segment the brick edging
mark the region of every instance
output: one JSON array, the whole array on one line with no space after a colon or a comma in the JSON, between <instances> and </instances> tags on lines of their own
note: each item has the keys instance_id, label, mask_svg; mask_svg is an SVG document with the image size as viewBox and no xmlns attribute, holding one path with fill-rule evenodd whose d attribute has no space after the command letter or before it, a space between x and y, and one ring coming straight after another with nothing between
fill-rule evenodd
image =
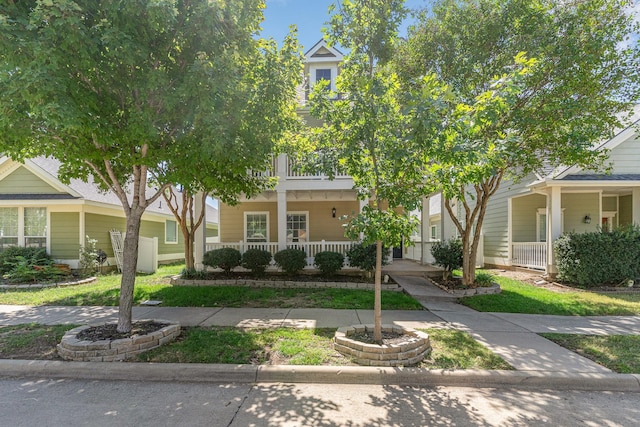
<instances>
[{"instance_id":1,"label":"brick edging","mask_svg":"<svg viewBox=\"0 0 640 427\"><path fill-rule=\"evenodd\" d=\"M457 297L461 297L479 295L484 295L497 294L501 292L500 285L494 282L491 287L482 287L463 289L450 289L432 280L428 279L430 283L446 292L451 295Z\"/></svg>"}]
</instances>

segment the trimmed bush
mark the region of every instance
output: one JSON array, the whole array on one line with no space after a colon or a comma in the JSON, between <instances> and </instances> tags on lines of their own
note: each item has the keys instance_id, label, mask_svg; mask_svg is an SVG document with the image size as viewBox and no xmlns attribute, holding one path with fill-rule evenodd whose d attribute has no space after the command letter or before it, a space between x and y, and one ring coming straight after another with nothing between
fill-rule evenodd
<instances>
[{"instance_id":1,"label":"trimmed bush","mask_svg":"<svg viewBox=\"0 0 640 427\"><path fill-rule=\"evenodd\" d=\"M494 277L492 274L485 272L477 272L476 275L475 280L475 284L480 287L491 287L494 281Z\"/></svg>"},{"instance_id":2,"label":"trimmed bush","mask_svg":"<svg viewBox=\"0 0 640 427\"><path fill-rule=\"evenodd\" d=\"M303 269L307 265L306 258L306 254L303 250L290 248L277 252L273 257L277 265L284 271L289 274L294 274Z\"/></svg>"},{"instance_id":3,"label":"trimmed bush","mask_svg":"<svg viewBox=\"0 0 640 427\"><path fill-rule=\"evenodd\" d=\"M444 268L443 275L443 280L447 280L451 272L462 267L463 261L462 242L458 239L451 239L447 241L435 242L432 246L431 253L435 260L434 264Z\"/></svg>"},{"instance_id":4,"label":"trimmed bush","mask_svg":"<svg viewBox=\"0 0 640 427\"><path fill-rule=\"evenodd\" d=\"M640 277L640 226L628 226L615 229L611 232L566 233L554 242L554 247L559 280L585 287L591 287L603 285L619 285Z\"/></svg>"},{"instance_id":5,"label":"trimmed bush","mask_svg":"<svg viewBox=\"0 0 640 427\"><path fill-rule=\"evenodd\" d=\"M5 274L10 272L18 264L25 264L31 266L44 266L53 264L53 260L50 255L47 254L45 249L41 248L25 247L19 247L10 247L1 252L0 253L0 273Z\"/></svg>"},{"instance_id":6,"label":"trimmed bush","mask_svg":"<svg viewBox=\"0 0 640 427\"><path fill-rule=\"evenodd\" d=\"M337 252L327 251L323 251L316 254L314 260L314 264L324 275L329 276L333 275L343 267L344 263L344 256Z\"/></svg>"},{"instance_id":7,"label":"trimmed bush","mask_svg":"<svg viewBox=\"0 0 640 427\"><path fill-rule=\"evenodd\" d=\"M236 267L240 265L242 256L239 251L233 248L222 248L206 252L203 257L203 264L204 264L213 268L222 268L227 274Z\"/></svg>"},{"instance_id":8,"label":"trimmed bush","mask_svg":"<svg viewBox=\"0 0 640 427\"><path fill-rule=\"evenodd\" d=\"M269 264L271 262L272 256L270 252L262 249L253 248L248 250L242 254L242 263L241 265L245 268L249 269L255 274L264 274L266 268Z\"/></svg>"},{"instance_id":9,"label":"trimmed bush","mask_svg":"<svg viewBox=\"0 0 640 427\"><path fill-rule=\"evenodd\" d=\"M356 267L369 272L375 270L376 260L376 244L366 245L360 243L352 246L347 253L347 257L349 260L349 265L352 267ZM383 247L382 265L386 265L389 252L389 249Z\"/></svg>"}]
</instances>

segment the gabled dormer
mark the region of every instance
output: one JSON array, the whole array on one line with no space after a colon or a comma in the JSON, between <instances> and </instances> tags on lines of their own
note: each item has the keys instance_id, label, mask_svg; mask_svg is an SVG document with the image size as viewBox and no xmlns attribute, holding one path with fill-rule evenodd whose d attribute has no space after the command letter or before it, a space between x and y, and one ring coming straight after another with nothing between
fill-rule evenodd
<instances>
[{"instance_id":1,"label":"gabled dormer","mask_svg":"<svg viewBox=\"0 0 640 427\"><path fill-rule=\"evenodd\" d=\"M343 54L336 48L328 45L324 39L321 39L305 53L305 80L308 84L308 89L312 89L316 82L322 80L329 80L331 85L330 87L332 91L336 91L335 81L339 71L339 65L343 58Z\"/></svg>"}]
</instances>

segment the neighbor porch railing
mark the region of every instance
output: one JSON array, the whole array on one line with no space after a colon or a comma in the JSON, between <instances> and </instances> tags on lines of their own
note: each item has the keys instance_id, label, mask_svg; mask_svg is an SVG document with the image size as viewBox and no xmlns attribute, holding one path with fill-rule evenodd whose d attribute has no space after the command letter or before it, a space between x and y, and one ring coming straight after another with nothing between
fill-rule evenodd
<instances>
[{"instance_id":1,"label":"neighbor porch railing","mask_svg":"<svg viewBox=\"0 0 640 427\"><path fill-rule=\"evenodd\" d=\"M512 266L536 269L545 269L547 262L547 242L514 242L512 245Z\"/></svg>"},{"instance_id":2,"label":"neighbor porch railing","mask_svg":"<svg viewBox=\"0 0 640 427\"><path fill-rule=\"evenodd\" d=\"M294 248L302 250L307 254L307 266L313 266L315 256L318 252L325 251L337 252L345 255L345 268L348 266L348 260L346 257L347 252L355 242L347 241L330 241L320 240L322 241L300 242L287 242L287 248ZM279 250L279 246L278 242L248 242L241 241L237 242L206 243L206 251L228 247L236 249L242 253L249 249L256 248L266 250L273 255Z\"/></svg>"}]
</instances>

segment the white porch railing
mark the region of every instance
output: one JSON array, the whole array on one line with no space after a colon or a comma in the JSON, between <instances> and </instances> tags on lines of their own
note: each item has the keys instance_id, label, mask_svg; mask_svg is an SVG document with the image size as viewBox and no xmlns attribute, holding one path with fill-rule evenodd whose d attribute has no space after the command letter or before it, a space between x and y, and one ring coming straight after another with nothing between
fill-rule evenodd
<instances>
[{"instance_id":1,"label":"white porch railing","mask_svg":"<svg viewBox=\"0 0 640 427\"><path fill-rule=\"evenodd\" d=\"M294 248L302 250L307 254L307 266L313 266L315 256L318 252L325 251L331 251L340 253L346 256L347 252L355 242L349 241L324 241L300 242L287 242L287 248ZM243 253L249 249L256 248L266 250L273 255L279 250L278 242L242 242L212 243L206 243L206 251L229 247L234 248ZM348 267L348 259L345 257L345 267Z\"/></svg>"},{"instance_id":2,"label":"white porch railing","mask_svg":"<svg viewBox=\"0 0 640 427\"><path fill-rule=\"evenodd\" d=\"M536 269L545 269L547 262L547 242L514 242L512 245L512 265L515 266Z\"/></svg>"},{"instance_id":3,"label":"white porch railing","mask_svg":"<svg viewBox=\"0 0 640 427\"><path fill-rule=\"evenodd\" d=\"M293 159L287 158L287 179L309 179L324 180L329 179L327 175L320 173L313 174L300 172L296 167ZM349 178L349 175L340 174L336 174L335 177L337 179Z\"/></svg>"}]
</instances>

